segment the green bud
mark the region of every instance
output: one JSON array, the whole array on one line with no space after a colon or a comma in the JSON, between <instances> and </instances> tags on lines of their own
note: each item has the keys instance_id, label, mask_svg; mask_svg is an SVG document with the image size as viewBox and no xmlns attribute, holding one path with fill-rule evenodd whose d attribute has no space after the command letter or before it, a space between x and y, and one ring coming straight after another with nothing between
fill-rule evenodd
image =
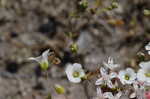
<instances>
[{"instance_id":1,"label":"green bud","mask_svg":"<svg viewBox=\"0 0 150 99\"><path fill-rule=\"evenodd\" d=\"M77 53L78 49L78 47L76 43L72 43L74 44L71 44L70 48L73 53Z\"/></svg>"},{"instance_id":2,"label":"green bud","mask_svg":"<svg viewBox=\"0 0 150 99\"><path fill-rule=\"evenodd\" d=\"M88 4L87 0L84 0L79 2L80 10L82 12L83 12L88 8Z\"/></svg>"},{"instance_id":3,"label":"green bud","mask_svg":"<svg viewBox=\"0 0 150 99\"><path fill-rule=\"evenodd\" d=\"M88 76L86 75L80 78L83 80L87 80L88 78Z\"/></svg>"},{"instance_id":4,"label":"green bud","mask_svg":"<svg viewBox=\"0 0 150 99\"><path fill-rule=\"evenodd\" d=\"M143 12L145 16L150 16L150 10L146 9L145 8L144 12Z\"/></svg>"},{"instance_id":5,"label":"green bud","mask_svg":"<svg viewBox=\"0 0 150 99\"><path fill-rule=\"evenodd\" d=\"M114 9L111 7L113 6L108 6L105 11L110 10Z\"/></svg>"},{"instance_id":6,"label":"green bud","mask_svg":"<svg viewBox=\"0 0 150 99\"><path fill-rule=\"evenodd\" d=\"M113 2L112 5L113 10L114 8L118 8L119 4L117 2Z\"/></svg>"},{"instance_id":7,"label":"green bud","mask_svg":"<svg viewBox=\"0 0 150 99\"><path fill-rule=\"evenodd\" d=\"M63 86L56 84L54 87L56 92L59 94L64 94L65 92L65 90Z\"/></svg>"}]
</instances>

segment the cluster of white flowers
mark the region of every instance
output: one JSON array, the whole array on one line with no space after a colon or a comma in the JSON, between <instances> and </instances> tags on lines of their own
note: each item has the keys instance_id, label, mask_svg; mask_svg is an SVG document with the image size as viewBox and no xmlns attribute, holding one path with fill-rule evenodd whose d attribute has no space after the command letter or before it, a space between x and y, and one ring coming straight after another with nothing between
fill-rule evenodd
<instances>
[{"instance_id":1,"label":"cluster of white flowers","mask_svg":"<svg viewBox=\"0 0 150 99\"><path fill-rule=\"evenodd\" d=\"M109 74L108 73L106 70L106 68L105 70L102 66L100 69L101 77L102 78L100 78L96 81L95 85L106 85L111 88L114 88L115 87L112 83L111 79L115 78L116 76L117 78L117 74L114 72L113 72Z\"/></svg>"},{"instance_id":2,"label":"cluster of white flowers","mask_svg":"<svg viewBox=\"0 0 150 99\"><path fill-rule=\"evenodd\" d=\"M114 64L114 68L112 63L114 63L112 59L111 61L112 61L110 65L110 59L108 59L108 61L107 66L105 62L104 67L105 65L104 69L102 66L100 69L100 73L101 77L97 80L95 84L98 85L104 84L108 86L109 88L120 87L119 84L117 84L113 85L111 80L114 78L119 79L120 83L121 81L122 86L128 85L132 87L133 87L134 91L130 96L130 98L134 98L137 97L139 99L144 99L144 93L145 89L144 86L150 86L150 61L146 62L142 62L139 64L140 68L137 73L131 68L128 68L124 70L120 70L117 74L117 72L111 72L115 67L116 69L116 64ZM105 92L103 93L105 94L107 93L108 99L117 99L117 97L112 96L112 94L110 91L108 95L108 92ZM115 96L119 96L121 95L120 92ZM111 73L108 73L108 69L110 69L109 72ZM119 66L118 64L117 67ZM120 99L119 97L118 99ZM116 86L117 85L119 86Z\"/></svg>"},{"instance_id":3,"label":"cluster of white flowers","mask_svg":"<svg viewBox=\"0 0 150 99\"><path fill-rule=\"evenodd\" d=\"M130 97L126 97L127 99L132 98L144 99L144 94L145 90L144 86L149 86L150 84L150 62L142 62L138 65L141 67L138 71L137 73L131 68L126 68L125 70L121 70L117 72L114 72L114 69L119 67L119 64L114 64L114 62L113 58L108 58L108 62L104 62L104 67L101 67L100 70L100 78L96 80L95 85L98 86L97 89L97 97L93 98L96 99L122 99L120 98L122 95L122 91L124 92L125 90L129 91L127 90L129 89L125 89L122 87L127 85L130 86L133 92L128 96ZM82 64L76 63L72 64L68 64L66 70L67 77L69 80L70 81L74 83L79 83L83 80L81 79L86 76L86 75L81 65ZM113 92L102 92L101 86L105 86L111 89L115 89L119 88L121 89L116 91L118 91L118 93L114 95ZM114 82L115 79L115 84ZM113 83L112 81L113 79ZM122 85L119 85L120 84Z\"/></svg>"},{"instance_id":4,"label":"cluster of white flowers","mask_svg":"<svg viewBox=\"0 0 150 99\"><path fill-rule=\"evenodd\" d=\"M150 87L150 61L146 62L141 62L139 65L140 69L136 72L131 68L126 68L125 70L121 70L117 72L114 72L114 69L120 66L118 65L120 64L114 64L114 62L112 58L108 58L108 62L104 62L104 67L101 67L100 70L100 78L96 81L95 85L105 85L106 87L113 88L121 88L115 96L112 93L114 92L102 92L101 86L98 86L97 94L97 98L95 99L122 99L121 96L122 96L122 92L125 92L126 96L129 96L125 98L127 99L131 99L133 98L140 99L150 99L150 89L146 89ZM150 54L150 43L147 43L149 44L145 46L145 48L148 52L149 56ZM116 78L114 84L112 83L112 79L113 79ZM124 86L128 85L128 87L127 88ZM101 97L103 98L100 98Z\"/></svg>"}]
</instances>

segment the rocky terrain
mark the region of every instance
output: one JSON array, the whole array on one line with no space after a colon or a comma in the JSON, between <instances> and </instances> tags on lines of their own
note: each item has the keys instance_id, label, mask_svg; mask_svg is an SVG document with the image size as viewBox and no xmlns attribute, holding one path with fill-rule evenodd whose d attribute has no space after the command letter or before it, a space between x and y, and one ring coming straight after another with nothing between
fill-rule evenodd
<instances>
[{"instance_id":1,"label":"rocky terrain","mask_svg":"<svg viewBox=\"0 0 150 99\"><path fill-rule=\"evenodd\" d=\"M102 62L107 60L108 57L111 56L115 58L115 62L120 63L123 69L125 65L126 66L136 66L136 57L139 52L144 52L144 45L150 41L150 17L144 16L142 11L145 9L150 9L150 0L119 0L119 6L117 9L99 14L94 15L88 12L83 13L82 17L75 19L70 19L69 14L77 9L78 0L0 0L0 99L45 99L48 94L51 93L53 99L92 99L93 96L96 95L96 90L94 84L95 78L91 79L91 81L86 81L80 84L73 84L68 81L64 72L65 66L69 63L79 62L83 65L86 71L93 71L101 66ZM37 56L41 54L44 50L49 48L55 52L57 57L61 58L61 63L58 65L54 65L50 68L49 73L48 79L45 79L42 75L41 71L37 63L28 61L27 58L33 56ZM54 87L55 84L59 84L65 87L66 91L66 95L59 95L55 92ZM74 54L70 51L69 46L73 41L77 43L79 49L77 54ZM65 32L74 32L77 36L72 40L66 36ZM113 24L114 21L122 22L119 24ZM88 1L92 3L94 1L90 0ZM131 59L133 64L127 64L131 62Z\"/></svg>"}]
</instances>

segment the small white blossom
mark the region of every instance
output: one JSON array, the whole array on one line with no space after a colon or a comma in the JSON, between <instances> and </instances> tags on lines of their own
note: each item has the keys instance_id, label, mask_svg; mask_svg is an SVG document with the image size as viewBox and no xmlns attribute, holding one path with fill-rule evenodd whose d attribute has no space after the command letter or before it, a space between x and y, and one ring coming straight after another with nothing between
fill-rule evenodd
<instances>
[{"instance_id":1,"label":"small white blossom","mask_svg":"<svg viewBox=\"0 0 150 99\"><path fill-rule=\"evenodd\" d=\"M125 69L127 70L121 70L119 73L118 77L120 80L122 84L131 84L135 81L136 77L136 74L133 69L129 68Z\"/></svg>"},{"instance_id":2,"label":"small white blossom","mask_svg":"<svg viewBox=\"0 0 150 99\"><path fill-rule=\"evenodd\" d=\"M41 56L37 57L31 57L27 59L32 60L33 60L38 62L40 65L42 69L47 70L49 66L48 58L49 54L49 49L45 51L44 51Z\"/></svg>"},{"instance_id":3,"label":"small white blossom","mask_svg":"<svg viewBox=\"0 0 150 99\"><path fill-rule=\"evenodd\" d=\"M85 73L83 69L82 68L81 64L75 63L73 65L71 64L67 65L67 67L65 71L67 75L67 77L69 80L70 81L74 83L78 83L81 82L81 78L85 76Z\"/></svg>"},{"instance_id":4,"label":"small white blossom","mask_svg":"<svg viewBox=\"0 0 150 99\"><path fill-rule=\"evenodd\" d=\"M102 66L100 69L101 77L102 78L100 78L96 81L95 85L103 85L104 84L111 88L114 88L114 84L113 86L111 79L115 78L116 76L117 78L117 74L113 72L109 74L108 73L106 70L106 68L105 70Z\"/></svg>"},{"instance_id":5,"label":"small white blossom","mask_svg":"<svg viewBox=\"0 0 150 99\"><path fill-rule=\"evenodd\" d=\"M104 66L105 66L111 70L113 70L119 67L119 64L114 64L114 59L111 57L109 57L108 60L108 62L103 62Z\"/></svg>"},{"instance_id":6,"label":"small white blossom","mask_svg":"<svg viewBox=\"0 0 150 99\"><path fill-rule=\"evenodd\" d=\"M150 61L146 62L142 62L138 65L142 68L140 69L139 70L137 74L137 79L142 82L146 84L150 85Z\"/></svg>"},{"instance_id":7,"label":"small white blossom","mask_svg":"<svg viewBox=\"0 0 150 99\"><path fill-rule=\"evenodd\" d=\"M115 95L112 94L112 92L106 92L104 93L104 97L108 99L120 99L121 95L122 97L122 92L121 91L119 92Z\"/></svg>"},{"instance_id":8,"label":"small white blossom","mask_svg":"<svg viewBox=\"0 0 150 99\"><path fill-rule=\"evenodd\" d=\"M147 49L149 56L150 54L150 41L145 47L146 51Z\"/></svg>"}]
</instances>

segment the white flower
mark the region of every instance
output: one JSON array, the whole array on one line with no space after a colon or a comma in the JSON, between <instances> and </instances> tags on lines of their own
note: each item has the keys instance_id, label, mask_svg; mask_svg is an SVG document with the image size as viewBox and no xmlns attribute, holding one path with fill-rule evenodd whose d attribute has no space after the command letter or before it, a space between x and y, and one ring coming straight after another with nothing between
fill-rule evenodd
<instances>
[{"instance_id":1,"label":"white flower","mask_svg":"<svg viewBox=\"0 0 150 99\"><path fill-rule=\"evenodd\" d=\"M149 56L150 54L150 41L145 47L146 51L147 49Z\"/></svg>"},{"instance_id":2,"label":"white flower","mask_svg":"<svg viewBox=\"0 0 150 99\"><path fill-rule=\"evenodd\" d=\"M108 62L103 62L104 66L105 66L111 70L115 70L114 69L119 67L119 64L114 64L114 61L112 57L109 57L108 60Z\"/></svg>"},{"instance_id":3,"label":"white flower","mask_svg":"<svg viewBox=\"0 0 150 99\"><path fill-rule=\"evenodd\" d=\"M121 95L122 97L122 92L121 91L119 92L115 95L114 95L110 92L106 92L104 93L104 97L108 99L120 99Z\"/></svg>"},{"instance_id":4,"label":"white flower","mask_svg":"<svg viewBox=\"0 0 150 99\"><path fill-rule=\"evenodd\" d=\"M48 58L49 54L49 49L45 51L44 51L41 56L37 57L31 57L27 59L32 60L34 60L38 62L43 70L47 70L49 66Z\"/></svg>"},{"instance_id":5,"label":"white flower","mask_svg":"<svg viewBox=\"0 0 150 99\"><path fill-rule=\"evenodd\" d=\"M136 77L136 74L133 69L129 68L125 69L127 70L121 70L119 73L118 77L120 80L122 84L131 84L135 81Z\"/></svg>"},{"instance_id":6,"label":"white flower","mask_svg":"<svg viewBox=\"0 0 150 99\"><path fill-rule=\"evenodd\" d=\"M67 75L67 77L69 80L70 81L74 83L77 83L81 82L81 78L85 76L85 73L83 69L82 68L81 64L75 63L73 65L69 64L66 69L65 71Z\"/></svg>"},{"instance_id":7,"label":"white flower","mask_svg":"<svg viewBox=\"0 0 150 99\"><path fill-rule=\"evenodd\" d=\"M138 65L142 68L140 69L139 70L137 74L137 79L142 82L149 85L150 83L150 61L146 62L142 62Z\"/></svg>"},{"instance_id":8,"label":"white flower","mask_svg":"<svg viewBox=\"0 0 150 99\"><path fill-rule=\"evenodd\" d=\"M101 77L102 78L100 78L96 81L95 85L101 85L106 84L108 87L113 88L114 88L114 84L113 86L111 79L115 78L116 76L117 78L117 74L113 72L109 74L108 73L106 70L106 68L105 70L102 66L100 69Z\"/></svg>"}]
</instances>

